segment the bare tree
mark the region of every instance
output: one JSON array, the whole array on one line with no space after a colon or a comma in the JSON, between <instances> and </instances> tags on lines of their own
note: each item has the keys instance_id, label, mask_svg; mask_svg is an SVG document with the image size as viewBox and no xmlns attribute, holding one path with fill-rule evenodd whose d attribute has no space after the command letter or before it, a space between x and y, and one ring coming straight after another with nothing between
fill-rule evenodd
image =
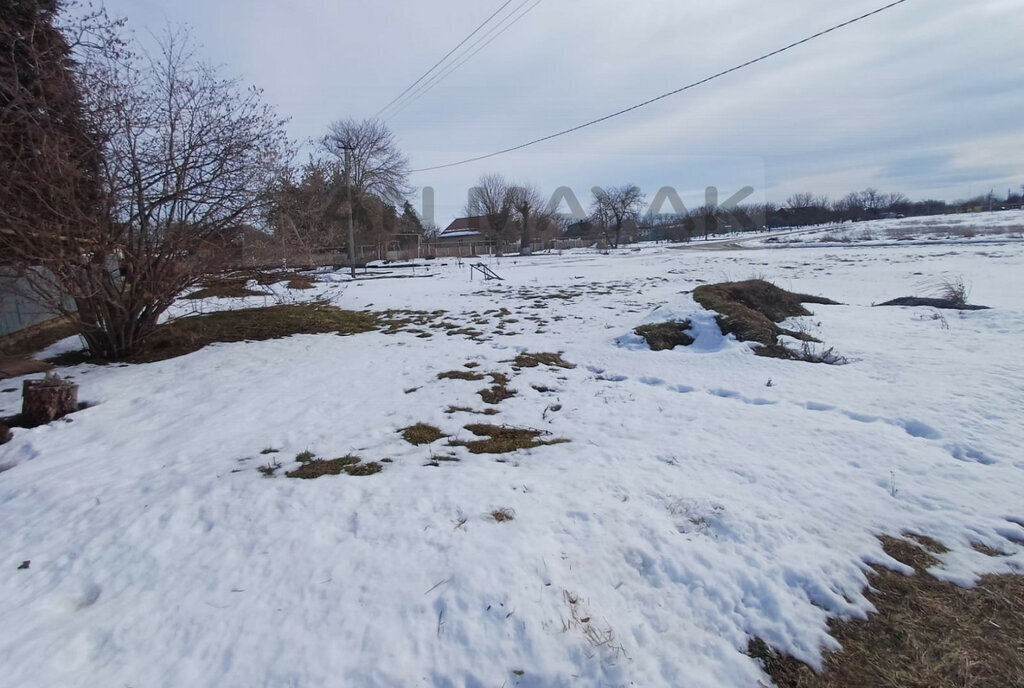
<instances>
[{"instance_id":1,"label":"bare tree","mask_svg":"<svg viewBox=\"0 0 1024 688\"><path fill-rule=\"evenodd\" d=\"M509 240L509 235L514 226L514 216L515 212L513 186L500 174L489 174L481 177L470 193L466 208L467 215L482 217L485 225L484 231L495 243L496 255L502 255L505 242Z\"/></svg>"},{"instance_id":2,"label":"bare tree","mask_svg":"<svg viewBox=\"0 0 1024 688\"><path fill-rule=\"evenodd\" d=\"M408 182L410 172L408 159L400 150L392 132L379 120L366 120L344 119L332 123L322 141L323 149L344 165L347 148L350 152L349 180L355 192L373 194L388 202L399 203L411 192Z\"/></svg>"},{"instance_id":3,"label":"bare tree","mask_svg":"<svg viewBox=\"0 0 1024 688\"><path fill-rule=\"evenodd\" d=\"M381 248L381 238L385 230L384 216L378 211L377 202L397 204L413 190L408 186L409 168L408 159L399 149L392 132L379 120L370 119L359 121L352 118L333 122L321 143L324 150L338 161L348 186L346 192L353 223L358 217L362 235L372 235L379 256ZM350 269L355 277L356 241L353 236L349 248Z\"/></svg>"},{"instance_id":4,"label":"bare tree","mask_svg":"<svg viewBox=\"0 0 1024 688\"><path fill-rule=\"evenodd\" d=\"M76 324L94 356L113 360L133 354L180 292L216 265L235 231L255 219L278 154L286 147L282 121L262 102L259 90L245 90L196 58L184 33L168 33L156 55L133 56L107 47L71 60L70 51L42 52L24 41L32 32L16 34L12 42L26 53L22 61L41 70L60 64L69 77L50 88L14 83L15 97L0 104L7 118L10 103L22 99L44 113L66 98L74 100L83 125L74 147L67 148L68 137L52 136L53 117L37 130L40 146L28 148L23 139L2 137L0 158L10 161L12 173L28 176L34 188L4 186L1 221L0 252L27 278L35 297ZM36 28L53 25L53 14L36 16Z\"/></svg>"},{"instance_id":5,"label":"bare tree","mask_svg":"<svg viewBox=\"0 0 1024 688\"><path fill-rule=\"evenodd\" d=\"M512 205L517 215L520 228L520 255L530 255L532 241L552 218L546 207L546 202L539 190L535 186L527 184L513 187L510 192Z\"/></svg>"},{"instance_id":6,"label":"bare tree","mask_svg":"<svg viewBox=\"0 0 1024 688\"><path fill-rule=\"evenodd\" d=\"M644 201L644 194L637 185L625 185L616 187L594 188L593 193L592 213L596 222L605 228L605 236L611 246L616 249L620 242L622 230L627 221L636 221L642 213ZM608 236L608 229L614 230L614 240Z\"/></svg>"},{"instance_id":7,"label":"bare tree","mask_svg":"<svg viewBox=\"0 0 1024 688\"><path fill-rule=\"evenodd\" d=\"M705 241L710 235L718 233L720 214L719 206L707 204L694 211L699 221L698 226L703 233Z\"/></svg>"},{"instance_id":8,"label":"bare tree","mask_svg":"<svg viewBox=\"0 0 1024 688\"><path fill-rule=\"evenodd\" d=\"M831 204L826 196L815 196L810 193L797 193L789 197L786 203L788 207L787 211L790 217L790 225L802 225L819 224L829 221Z\"/></svg>"}]
</instances>

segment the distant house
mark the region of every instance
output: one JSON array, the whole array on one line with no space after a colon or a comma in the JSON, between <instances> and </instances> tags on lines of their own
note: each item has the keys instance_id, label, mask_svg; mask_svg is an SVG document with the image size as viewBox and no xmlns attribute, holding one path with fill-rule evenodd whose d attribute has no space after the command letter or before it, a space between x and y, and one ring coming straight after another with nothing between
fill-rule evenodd
<instances>
[{"instance_id":1,"label":"distant house","mask_svg":"<svg viewBox=\"0 0 1024 688\"><path fill-rule=\"evenodd\" d=\"M457 218L445 229L437 235L438 244L442 246L455 246L475 241L485 241L484 232L487 222L485 217L481 216Z\"/></svg>"},{"instance_id":2,"label":"distant house","mask_svg":"<svg viewBox=\"0 0 1024 688\"><path fill-rule=\"evenodd\" d=\"M443 255L470 255L489 254L493 243L486 235L487 219L482 216L457 218L446 228L435 237L436 248L441 249Z\"/></svg>"}]
</instances>

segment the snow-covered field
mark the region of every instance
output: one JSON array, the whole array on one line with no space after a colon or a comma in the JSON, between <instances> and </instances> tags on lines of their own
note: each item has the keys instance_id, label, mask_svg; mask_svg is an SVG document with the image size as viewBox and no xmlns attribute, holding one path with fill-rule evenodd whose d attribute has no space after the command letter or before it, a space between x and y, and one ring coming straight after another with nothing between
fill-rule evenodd
<instances>
[{"instance_id":1,"label":"snow-covered field","mask_svg":"<svg viewBox=\"0 0 1024 688\"><path fill-rule=\"evenodd\" d=\"M810 229L787 232L781 237L761 237L743 243L750 246L809 246L817 244L841 245L853 243L861 245L882 245L894 242L901 242L921 244L936 243L991 243L1024 239L1024 210L1003 211L929 216L900 219L884 219L817 226Z\"/></svg>"},{"instance_id":2,"label":"snow-covered field","mask_svg":"<svg viewBox=\"0 0 1024 688\"><path fill-rule=\"evenodd\" d=\"M835 644L826 633L829 616L864 616L871 608L862 594L869 563L908 570L883 552L875 535L910 531L934 537L950 547L935 575L969 585L984 572L1024 572L1024 373L1020 353L1024 331L1024 240L995 245L818 246L709 252L650 246L605 256L587 251L489 262L504 282L470 281L469 268L440 260L427 277L357 281L330 274L314 293L350 309L445 309L447 322L483 331L481 341L439 330L429 339L414 334L302 335L275 341L215 345L186 356L148 365L68 368L91 407L51 426L19 431L0 453L0 655L0 686L459 686L658 686L754 688L771 682L744 650L754 635L811 663ZM725 338L688 294L698 283L763 276L785 288L828 296L847 305L817 307L799 324L852 361L848 366L828 366L755 357L747 345ZM397 431L416 422L432 423L459 440L472 438L462 426L481 421L541 429L566 442L501 456L471 454L463 447L409 445ZM924 292L953 274L973 284L972 300L993 310L960 313L917 308L872 308L871 303ZM378 475L294 480L283 476L304 449L328 459L354 452L366 460L392 459ZM445 412L449 406L485 408L476 392L490 383L436 378L468 362L509 375L517 395L500 403L496 417ZM693 347L652 353L630 331L670 315L692 317L701 335ZM561 352L576 368L511 368L510 359L521 352ZM0 416L18 411L21 380L0 381ZM270 446L284 466L272 479L260 475ZM1009 554L992 558L972 549L974 541ZM515 518L497 523L489 514L507 508ZM462 460L425 466L439 453Z\"/></svg>"}]
</instances>

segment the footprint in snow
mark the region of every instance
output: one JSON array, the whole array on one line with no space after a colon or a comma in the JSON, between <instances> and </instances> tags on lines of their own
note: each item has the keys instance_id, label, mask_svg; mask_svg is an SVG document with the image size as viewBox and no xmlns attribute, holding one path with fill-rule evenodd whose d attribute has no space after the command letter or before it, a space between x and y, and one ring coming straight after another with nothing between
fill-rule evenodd
<instances>
[{"instance_id":1,"label":"footprint in snow","mask_svg":"<svg viewBox=\"0 0 1024 688\"><path fill-rule=\"evenodd\" d=\"M960 461L980 463L984 465L992 465L997 462L980 451L963 445L956 444L947 446L947 449L953 458Z\"/></svg>"},{"instance_id":2,"label":"footprint in snow","mask_svg":"<svg viewBox=\"0 0 1024 688\"><path fill-rule=\"evenodd\" d=\"M940 439L942 436L940 432L934 428L920 421L912 420L908 421L899 421L896 423L904 428L907 433L913 437L925 439Z\"/></svg>"},{"instance_id":3,"label":"footprint in snow","mask_svg":"<svg viewBox=\"0 0 1024 688\"><path fill-rule=\"evenodd\" d=\"M720 389L713 390L709 390L710 394L723 398L733 399L740 398L741 395L737 392L732 390Z\"/></svg>"}]
</instances>

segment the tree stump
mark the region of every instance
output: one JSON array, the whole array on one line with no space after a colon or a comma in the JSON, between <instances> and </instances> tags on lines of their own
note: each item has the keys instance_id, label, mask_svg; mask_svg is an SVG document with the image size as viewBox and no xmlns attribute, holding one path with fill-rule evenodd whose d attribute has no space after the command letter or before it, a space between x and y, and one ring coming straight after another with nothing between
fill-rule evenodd
<instances>
[{"instance_id":1,"label":"tree stump","mask_svg":"<svg viewBox=\"0 0 1024 688\"><path fill-rule=\"evenodd\" d=\"M22 421L24 425L29 427L45 424L78 410L78 385L62 379L56 374L48 373L43 380L24 380L23 387Z\"/></svg>"}]
</instances>

